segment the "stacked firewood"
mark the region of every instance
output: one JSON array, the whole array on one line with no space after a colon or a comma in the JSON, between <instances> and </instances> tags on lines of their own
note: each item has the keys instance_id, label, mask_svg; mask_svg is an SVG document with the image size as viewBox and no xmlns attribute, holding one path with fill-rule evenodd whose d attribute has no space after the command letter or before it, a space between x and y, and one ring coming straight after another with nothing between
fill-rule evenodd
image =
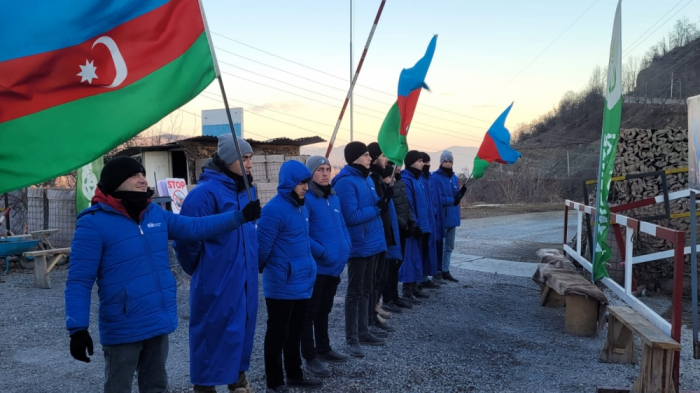
<instances>
[{"instance_id":1,"label":"stacked firewood","mask_svg":"<svg viewBox=\"0 0 700 393\"><path fill-rule=\"evenodd\" d=\"M687 167L688 163L688 130L666 128L661 130L645 129L621 129L613 176L620 176L655 172ZM663 191L661 175L636 179L613 182L611 186L610 197L611 206L633 202L662 195ZM653 262L636 265L634 271L637 282L652 285L673 276L673 268L672 259ZM635 256L671 249L673 245L658 238L643 234L637 234L635 241ZM628 216L642 219L665 214L664 204L655 204L620 213ZM668 189L668 193L688 189L688 172L680 172L666 175ZM684 218L651 221L658 225L686 232L686 244L689 244L689 218ZM670 214L689 212L689 202L686 198L670 202ZM591 205L595 206L595 188L589 188Z\"/></svg>"}]
</instances>

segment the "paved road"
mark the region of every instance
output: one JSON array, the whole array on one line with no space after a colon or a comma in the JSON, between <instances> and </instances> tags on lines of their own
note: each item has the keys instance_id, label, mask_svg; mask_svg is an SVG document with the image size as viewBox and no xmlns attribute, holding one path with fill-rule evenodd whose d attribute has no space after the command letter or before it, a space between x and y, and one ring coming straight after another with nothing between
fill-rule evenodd
<instances>
[{"instance_id":1,"label":"paved road","mask_svg":"<svg viewBox=\"0 0 700 393\"><path fill-rule=\"evenodd\" d=\"M521 214L486 218L463 220L461 225L457 230L455 252L470 255L505 260L523 262L537 262L535 252L542 248L561 247L563 236L563 221L564 215L563 211ZM576 213L572 212L569 217L569 235L574 236L576 229Z\"/></svg>"}]
</instances>

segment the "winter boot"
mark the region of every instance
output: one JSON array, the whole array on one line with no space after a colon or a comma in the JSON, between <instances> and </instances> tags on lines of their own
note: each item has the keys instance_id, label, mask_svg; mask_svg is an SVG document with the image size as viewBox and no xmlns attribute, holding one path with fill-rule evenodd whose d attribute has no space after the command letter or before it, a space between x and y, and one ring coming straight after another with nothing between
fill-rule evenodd
<instances>
[{"instance_id":1,"label":"winter boot","mask_svg":"<svg viewBox=\"0 0 700 393\"><path fill-rule=\"evenodd\" d=\"M320 361L318 357L306 362L306 371L311 375L321 378L330 377L332 372Z\"/></svg>"},{"instance_id":2,"label":"winter boot","mask_svg":"<svg viewBox=\"0 0 700 393\"><path fill-rule=\"evenodd\" d=\"M443 272L443 278L449 281L457 283L459 282L459 280L453 277L449 271L445 272Z\"/></svg>"}]
</instances>

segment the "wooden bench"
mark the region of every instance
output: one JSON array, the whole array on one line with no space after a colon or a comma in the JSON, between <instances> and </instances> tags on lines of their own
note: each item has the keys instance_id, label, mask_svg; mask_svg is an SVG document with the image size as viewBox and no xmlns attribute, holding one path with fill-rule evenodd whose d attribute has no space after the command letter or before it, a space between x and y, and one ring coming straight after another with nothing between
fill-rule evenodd
<instances>
[{"instance_id":1,"label":"wooden bench","mask_svg":"<svg viewBox=\"0 0 700 393\"><path fill-rule=\"evenodd\" d=\"M579 336L593 336L597 334L599 327L598 321L604 312L605 304L593 297L580 294L571 293L567 294L557 292L554 287L549 285L550 281L546 283L539 283L541 288L540 303L542 307L566 307L565 318L565 332ZM581 276L576 279L579 289L582 284L588 285L589 283ZM563 288L559 286L560 291L566 292L567 288ZM573 275L569 272L563 276L573 277ZM550 276L550 280L555 279L556 274Z\"/></svg>"},{"instance_id":2,"label":"wooden bench","mask_svg":"<svg viewBox=\"0 0 700 393\"><path fill-rule=\"evenodd\" d=\"M678 392L673 382L674 352L680 350L680 344L674 340L629 307L623 307L609 306L608 335L603 349L600 354L600 362L612 363L637 364L637 356L634 343L634 335L638 336L643 343L641 369L640 373L630 391L636 393Z\"/></svg>"},{"instance_id":3,"label":"wooden bench","mask_svg":"<svg viewBox=\"0 0 700 393\"><path fill-rule=\"evenodd\" d=\"M34 258L34 277L35 279L34 286L39 288L50 289L51 285L49 274L56 264L65 257L70 254L70 248L60 248L56 249L52 249L26 252L22 254L25 258L27 257ZM47 264L47 258L49 258L52 257L51 262Z\"/></svg>"}]
</instances>

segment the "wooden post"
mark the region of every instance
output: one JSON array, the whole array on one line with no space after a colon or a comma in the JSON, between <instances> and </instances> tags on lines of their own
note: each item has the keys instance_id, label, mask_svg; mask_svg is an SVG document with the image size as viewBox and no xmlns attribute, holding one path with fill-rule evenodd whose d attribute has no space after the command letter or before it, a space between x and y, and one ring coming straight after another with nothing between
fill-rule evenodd
<instances>
[{"instance_id":1,"label":"wooden post","mask_svg":"<svg viewBox=\"0 0 700 393\"><path fill-rule=\"evenodd\" d=\"M567 333L579 336L593 336L597 334L598 301L594 299L579 295L568 295L566 297L565 330Z\"/></svg>"},{"instance_id":2,"label":"wooden post","mask_svg":"<svg viewBox=\"0 0 700 393\"><path fill-rule=\"evenodd\" d=\"M34 267L35 287L46 289L50 289L51 285L49 275L47 272L47 264L46 255L40 255L35 257L34 258Z\"/></svg>"},{"instance_id":3,"label":"wooden post","mask_svg":"<svg viewBox=\"0 0 700 393\"><path fill-rule=\"evenodd\" d=\"M642 353L641 370L631 390L632 393L673 393L678 392L673 380L674 360L674 351L660 348L653 348L645 344Z\"/></svg>"},{"instance_id":4,"label":"wooden post","mask_svg":"<svg viewBox=\"0 0 700 393\"><path fill-rule=\"evenodd\" d=\"M623 324L613 315L609 315L608 330L607 338L603 349L600 354L599 360L604 363L637 364L637 359L633 336L633 332Z\"/></svg>"}]
</instances>

